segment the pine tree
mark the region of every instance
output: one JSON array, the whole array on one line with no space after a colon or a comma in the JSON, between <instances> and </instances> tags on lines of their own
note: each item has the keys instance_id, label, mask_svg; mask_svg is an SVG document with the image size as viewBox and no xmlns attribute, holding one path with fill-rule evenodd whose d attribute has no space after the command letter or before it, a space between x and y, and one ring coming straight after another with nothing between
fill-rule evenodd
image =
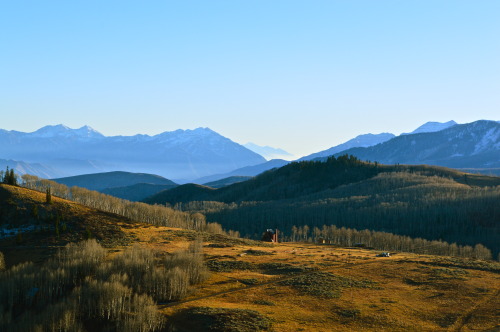
<instances>
[{"instance_id":1,"label":"pine tree","mask_svg":"<svg viewBox=\"0 0 500 332\"><path fill-rule=\"evenodd\" d=\"M2 182L5 184L9 183L8 182L8 180L10 172L9 168L7 165L5 173L3 175Z\"/></svg>"},{"instance_id":2,"label":"pine tree","mask_svg":"<svg viewBox=\"0 0 500 332\"><path fill-rule=\"evenodd\" d=\"M47 187L46 192L46 202L47 204L51 204L52 202L51 188L49 187Z\"/></svg>"},{"instance_id":3,"label":"pine tree","mask_svg":"<svg viewBox=\"0 0 500 332\"><path fill-rule=\"evenodd\" d=\"M8 184L11 185L17 186L17 177L14 172L14 169L11 169L10 172L9 176L9 180Z\"/></svg>"}]
</instances>

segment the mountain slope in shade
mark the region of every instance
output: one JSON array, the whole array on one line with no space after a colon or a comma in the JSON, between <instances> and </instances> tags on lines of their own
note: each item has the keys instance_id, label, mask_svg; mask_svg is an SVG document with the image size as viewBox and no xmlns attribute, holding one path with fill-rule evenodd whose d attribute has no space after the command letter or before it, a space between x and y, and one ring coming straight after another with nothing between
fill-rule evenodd
<instances>
[{"instance_id":1,"label":"mountain slope in shade","mask_svg":"<svg viewBox=\"0 0 500 332\"><path fill-rule=\"evenodd\" d=\"M257 153L262 156L266 159L268 160L277 159L292 159L293 155L284 150L279 148L275 148L268 146L260 146L250 142L243 145L253 152Z\"/></svg>"},{"instance_id":2,"label":"mountain slope in shade","mask_svg":"<svg viewBox=\"0 0 500 332\"><path fill-rule=\"evenodd\" d=\"M212 192L214 192L219 189L197 184L190 183L181 185L172 189L162 191L143 200L143 202L151 204L155 204L159 202L162 204L168 203L173 205L176 203L180 203L193 201L194 196L200 201L207 200L207 198L211 197Z\"/></svg>"},{"instance_id":3,"label":"mountain slope in shade","mask_svg":"<svg viewBox=\"0 0 500 332\"><path fill-rule=\"evenodd\" d=\"M346 142L323 151L322 151L300 158L299 161L308 160L312 160L318 158L325 157L356 147L368 147L376 145L387 141L395 137L395 135L388 133L382 133L380 134L368 134L360 135Z\"/></svg>"},{"instance_id":4,"label":"mountain slope in shade","mask_svg":"<svg viewBox=\"0 0 500 332\"><path fill-rule=\"evenodd\" d=\"M457 168L500 168L500 124L494 121L481 120L472 123L456 125L440 131L435 132L403 135L394 138L386 142L373 147L349 149L338 154L351 154L363 160L377 161L384 164L423 164L436 165Z\"/></svg>"},{"instance_id":5,"label":"mountain slope in shade","mask_svg":"<svg viewBox=\"0 0 500 332\"><path fill-rule=\"evenodd\" d=\"M249 180L254 177L248 176L234 176L230 177L215 181L206 183L202 185L214 188L221 188L232 184L241 182Z\"/></svg>"},{"instance_id":6,"label":"mountain slope in shade","mask_svg":"<svg viewBox=\"0 0 500 332\"><path fill-rule=\"evenodd\" d=\"M99 191L102 193L116 197L131 201L140 201L148 197L156 194L162 191L174 188L178 185L174 184L162 184L142 183L138 183L129 186L106 188Z\"/></svg>"},{"instance_id":7,"label":"mountain slope in shade","mask_svg":"<svg viewBox=\"0 0 500 332\"><path fill-rule=\"evenodd\" d=\"M279 159L274 159L257 165L249 166L237 169L232 171L228 173L221 174L217 174L196 179L192 182L199 184L203 184L220 180L231 177L242 176L247 176L252 177L272 169L281 167L290 163L290 161Z\"/></svg>"},{"instance_id":8,"label":"mountain slope in shade","mask_svg":"<svg viewBox=\"0 0 500 332\"><path fill-rule=\"evenodd\" d=\"M148 184L159 185L176 186L176 183L172 182L172 181L157 175L141 173L134 173L118 171L113 172L99 173L52 179L54 181L65 185L69 187L76 186L92 190L101 191L110 188L125 187L139 184Z\"/></svg>"},{"instance_id":9,"label":"mountain slope in shade","mask_svg":"<svg viewBox=\"0 0 500 332\"><path fill-rule=\"evenodd\" d=\"M409 134L411 134L424 133L440 131L456 125L458 124L454 121L453 120L446 122L442 123L438 122L428 122L419 127Z\"/></svg>"},{"instance_id":10,"label":"mountain slope in shade","mask_svg":"<svg viewBox=\"0 0 500 332\"><path fill-rule=\"evenodd\" d=\"M24 133L16 131L0 130L0 144L3 158L19 160L31 163L38 163L59 168L72 175L120 170L132 172L144 172L163 175L169 178L179 178L192 179L212 174L228 172L235 169L265 162L263 157L207 128L199 128L192 130L178 130L170 132L166 132L153 136L143 135L106 137L87 126L77 129L72 129L62 125L44 127L32 133Z\"/></svg>"}]
</instances>

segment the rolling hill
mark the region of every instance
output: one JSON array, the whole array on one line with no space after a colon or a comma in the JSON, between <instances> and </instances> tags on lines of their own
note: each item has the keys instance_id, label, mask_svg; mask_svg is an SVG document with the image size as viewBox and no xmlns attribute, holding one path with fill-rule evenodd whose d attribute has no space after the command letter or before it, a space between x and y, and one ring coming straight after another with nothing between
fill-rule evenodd
<instances>
[{"instance_id":1,"label":"rolling hill","mask_svg":"<svg viewBox=\"0 0 500 332\"><path fill-rule=\"evenodd\" d=\"M106 188L98 191L102 192L101 193L113 196L119 198L134 202L140 201L146 198L156 194L162 191L174 188L178 186L177 184L160 184L142 183L138 183L132 185L120 187L116 187Z\"/></svg>"},{"instance_id":2,"label":"rolling hill","mask_svg":"<svg viewBox=\"0 0 500 332\"><path fill-rule=\"evenodd\" d=\"M54 181L65 185L69 187L76 186L93 190L100 191L111 188L126 187L138 184L145 184L174 186L178 185L172 181L157 175L141 173L134 173L119 171L113 171L115 172L110 172L90 174L61 178L51 179Z\"/></svg>"}]
</instances>

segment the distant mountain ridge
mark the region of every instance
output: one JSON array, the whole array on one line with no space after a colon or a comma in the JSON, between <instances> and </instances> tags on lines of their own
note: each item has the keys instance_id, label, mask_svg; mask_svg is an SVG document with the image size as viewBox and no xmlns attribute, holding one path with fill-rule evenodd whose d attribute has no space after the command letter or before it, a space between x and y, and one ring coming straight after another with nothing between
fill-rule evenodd
<instances>
[{"instance_id":1,"label":"distant mountain ridge","mask_svg":"<svg viewBox=\"0 0 500 332\"><path fill-rule=\"evenodd\" d=\"M282 149L268 146L260 146L256 144L250 142L243 145L244 146L254 152L259 154L268 160L277 159L281 159L285 158L289 159L293 157L293 155L286 151Z\"/></svg>"},{"instance_id":2,"label":"distant mountain ridge","mask_svg":"<svg viewBox=\"0 0 500 332\"><path fill-rule=\"evenodd\" d=\"M446 122L442 123L438 122L428 122L419 127L410 133L409 134L425 133L434 132L440 131L456 125L458 124L454 121L453 120ZM401 134L404 135L406 134Z\"/></svg>"},{"instance_id":3,"label":"distant mountain ridge","mask_svg":"<svg viewBox=\"0 0 500 332\"><path fill-rule=\"evenodd\" d=\"M119 170L133 172L145 172L157 174L172 178L192 179L217 173L228 172L235 169L265 162L264 158L256 153L207 128L199 128L192 130L178 130L155 135L115 136L107 137L88 126L77 129L72 129L62 125L46 126L32 133L0 130L0 146L2 146L1 158L18 160L30 163L39 163L73 175Z\"/></svg>"},{"instance_id":4,"label":"distant mountain ridge","mask_svg":"<svg viewBox=\"0 0 500 332\"><path fill-rule=\"evenodd\" d=\"M28 174L37 176L43 178L49 178L62 175L59 170L37 163L28 163L21 161L0 159L0 170L4 170L8 167L14 170L16 174L21 175Z\"/></svg>"},{"instance_id":5,"label":"distant mountain ridge","mask_svg":"<svg viewBox=\"0 0 500 332\"><path fill-rule=\"evenodd\" d=\"M363 160L377 161L384 164L421 164L436 165L455 168L500 168L500 123L495 121L481 120L467 124L453 125L441 131L402 135L378 145L365 148L355 148L343 151L337 154L351 154Z\"/></svg>"},{"instance_id":6,"label":"distant mountain ridge","mask_svg":"<svg viewBox=\"0 0 500 332\"><path fill-rule=\"evenodd\" d=\"M297 161L301 161L323 159L333 155L338 156L344 154L353 154L362 158L385 163L424 164L430 162L434 165L446 166L456 168L473 168L477 172L484 174L498 174L498 169L496 161L498 161L497 152L493 150L490 155L483 153L479 156L472 158L465 164L460 161L460 147L470 144L472 137L465 135L462 143L458 138L454 144L458 147L452 157L448 156L454 161L448 160L445 156L438 160L432 161L420 158L400 158L395 156L389 160L386 155L389 151L371 154L365 158L359 151L364 151L363 148L369 148L388 143L406 136L411 136L419 134L423 137L432 137L436 133L451 129L459 125L454 120L441 123L437 122L428 122L420 126L411 133L404 133L399 136L390 133L372 134L368 134L360 135L339 145L330 148L298 159ZM203 183L217 180L232 176L255 176L265 171L288 164L290 162L283 160L272 160L267 162L257 165L234 170L228 173L214 175L195 180L196 183ZM403 146L400 151L413 151L412 154L419 154L417 150ZM494 149L493 141L486 140L482 143L486 149L489 144ZM481 128L477 128L476 136L482 136ZM499 124L500 122L496 121L480 120L495 124ZM479 160L481 156L486 159L483 161ZM442 146L446 146L446 142L442 142Z\"/></svg>"},{"instance_id":7,"label":"distant mountain ridge","mask_svg":"<svg viewBox=\"0 0 500 332\"><path fill-rule=\"evenodd\" d=\"M216 174L196 179L192 182L199 184L203 184L220 180L231 177L246 176L252 177L274 168L279 168L290 163L290 161L279 159L275 159L273 160L267 161L261 164L254 165L252 166L248 166L234 170L230 172L221 174Z\"/></svg>"},{"instance_id":8,"label":"distant mountain ridge","mask_svg":"<svg viewBox=\"0 0 500 332\"><path fill-rule=\"evenodd\" d=\"M299 159L299 161L308 160L312 160L321 157L325 157L356 147L367 147L379 144L387 141L397 136L390 133L382 133L380 134L368 134L360 135L346 142L323 151L306 156Z\"/></svg>"}]
</instances>

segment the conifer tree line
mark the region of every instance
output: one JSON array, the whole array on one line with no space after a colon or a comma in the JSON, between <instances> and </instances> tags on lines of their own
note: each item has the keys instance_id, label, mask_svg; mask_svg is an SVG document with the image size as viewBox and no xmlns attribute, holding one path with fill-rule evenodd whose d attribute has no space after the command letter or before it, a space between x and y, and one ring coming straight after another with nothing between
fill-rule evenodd
<instances>
[{"instance_id":1,"label":"conifer tree line","mask_svg":"<svg viewBox=\"0 0 500 332\"><path fill-rule=\"evenodd\" d=\"M112 259L106 259L108 253L94 240L88 240L77 244L70 244L42 266L37 266L32 263L22 263L2 272L0 267L0 330L8 332L77 331L158 331L163 327L164 319L158 310L156 303L179 300L187 295L191 286L206 279L208 272L203 262L201 241L195 241L186 251L163 255L153 251L135 246L127 249Z\"/></svg>"},{"instance_id":2,"label":"conifer tree line","mask_svg":"<svg viewBox=\"0 0 500 332\"><path fill-rule=\"evenodd\" d=\"M320 228L304 225L299 227L293 226L290 231L285 233L290 235L286 236L282 236L282 240L295 242L298 241L320 243L333 244L341 246L358 246L374 248L378 250L406 252L460 257L487 260L492 259L492 254L490 250L481 244L476 244L474 247L465 245L461 246L454 243L451 244L444 241L440 241L436 240L432 241L420 238L414 238L383 232L372 231L367 229L363 230L352 229L343 227L339 228L334 225L324 225Z\"/></svg>"},{"instance_id":3,"label":"conifer tree line","mask_svg":"<svg viewBox=\"0 0 500 332\"><path fill-rule=\"evenodd\" d=\"M5 172L3 171L0 172L0 182L4 183L5 184L18 186L18 181L17 176L15 173L14 169L9 169L8 165Z\"/></svg>"},{"instance_id":4,"label":"conifer tree line","mask_svg":"<svg viewBox=\"0 0 500 332\"><path fill-rule=\"evenodd\" d=\"M148 223L159 226L175 227L218 234L226 234L220 224L213 222L207 222L205 216L200 213L183 212L161 205L151 205L139 202L132 202L97 192L78 187L73 187L69 188L65 185L31 175L22 175L22 186L31 189L46 193L48 198L48 189L51 195L71 200L86 206L108 212L114 213L131 219L131 220ZM239 236L239 232L229 231L227 234L234 236Z\"/></svg>"}]
</instances>

